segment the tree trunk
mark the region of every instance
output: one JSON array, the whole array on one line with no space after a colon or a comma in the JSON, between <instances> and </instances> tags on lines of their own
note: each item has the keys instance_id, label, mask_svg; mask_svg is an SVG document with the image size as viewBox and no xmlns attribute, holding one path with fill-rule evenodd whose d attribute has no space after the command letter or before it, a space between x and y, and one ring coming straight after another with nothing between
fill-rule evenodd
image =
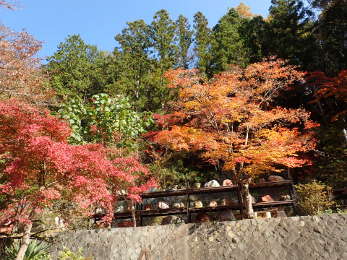
<instances>
[{"instance_id":1,"label":"tree trunk","mask_svg":"<svg viewBox=\"0 0 347 260\"><path fill-rule=\"evenodd\" d=\"M347 132L346 128L343 128L342 133L343 131L343 135L346 143L347 145Z\"/></svg>"},{"instance_id":2,"label":"tree trunk","mask_svg":"<svg viewBox=\"0 0 347 260\"><path fill-rule=\"evenodd\" d=\"M242 183L242 187L241 191L243 202L244 210L245 208L244 214L246 218L254 218L254 212L252 202L253 204L251 193L250 195L249 188L249 184L250 180L246 180L248 181Z\"/></svg>"},{"instance_id":3,"label":"tree trunk","mask_svg":"<svg viewBox=\"0 0 347 260\"><path fill-rule=\"evenodd\" d=\"M21 245L17 255L16 260L23 260L29 244L30 242L30 235L32 227L32 223L28 224L25 224L24 229L24 234L21 240Z\"/></svg>"}]
</instances>

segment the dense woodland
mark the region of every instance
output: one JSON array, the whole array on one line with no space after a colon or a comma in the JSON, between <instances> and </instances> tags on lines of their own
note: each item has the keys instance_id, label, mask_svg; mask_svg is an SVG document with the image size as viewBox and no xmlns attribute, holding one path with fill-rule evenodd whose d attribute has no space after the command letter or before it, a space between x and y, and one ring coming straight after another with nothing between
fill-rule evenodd
<instances>
[{"instance_id":1,"label":"dense woodland","mask_svg":"<svg viewBox=\"0 0 347 260\"><path fill-rule=\"evenodd\" d=\"M140 20L128 22L120 33L115 36L115 47L112 54L87 43L78 35L70 35L57 46L57 51L45 61L36 58L42 44L26 32L15 32L3 25L0 29L0 85L1 91L0 114L0 167L0 234L4 237L9 236L26 239L33 235L32 230L47 212L61 216L72 226L78 229L82 219L91 215L97 206L105 209L105 224L109 223L118 195L125 194L134 201L139 199L138 194L150 188L169 189L174 186L189 187L196 182L227 178L244 187L261 177L273 174L289 173L296 182L304 184L314 180L334 188L346 187L347 153L347 4L345 0L272 0L268 17L253 14L249 7L243 4L229 9L216 25L211 26L202 12L188 18L181 14L175 21L166 10L156 11L150 24ZM16 8L10 3L0 0L0 6L10 9ZM246 189L243 195L245 204L250 203ZM20 260L26 249L24 245L18 255ZM253 212L247 212L249 218Z\"/></svg>"}]
</instances>

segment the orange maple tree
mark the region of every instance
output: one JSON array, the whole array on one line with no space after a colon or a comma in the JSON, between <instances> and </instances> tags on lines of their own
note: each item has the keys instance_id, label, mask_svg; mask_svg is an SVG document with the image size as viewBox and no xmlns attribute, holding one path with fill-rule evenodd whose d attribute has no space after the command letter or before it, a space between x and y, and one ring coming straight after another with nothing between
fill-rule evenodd
<instances>
[{"instance_id":1,"label":"orange maple tree","mask_svg":"<svg viewBox=\"0 0 347 260\"><path fill-rule=\"evenodd\" d=\"M234 181L242 187L242 197L245 205L247 217L253 217L252 203L248 188L249 183L257 176L267 173L281 172L288 168L300 167L311 162L307 159L303 159L301 155L310 150L314 149L316 141L314 137L313 128L319 125L309 119L310 114L302 109L288 109L274 105L275 98L289 88L296 82L303 80L304 73L299 72L292 66L286 66L284 61L272 59L250 65L245 69L222 73L208 81L200 77L196 70L184 70L180 69L167 72L167 77L170 82L169 87L179 89L179 99L173 106L174 111L165 115L156 115L157 124L162 127L162 130L151 134L153 142L175 151L187 151L199 154L200 158L212 164L223 165L223 170L230 173Z\"/></svg>"},{"instance_id":2,"label":"orange maple tree","mask_svg":"<svg viewBox=\"0 0 347 260\"><path fill-rule=\"evenodd\" d=\"M42 74L40 59L36 57L37 53L41 47L41 42L34 39L31 35L26 32L15 32L5 26L0 25L0 85L1 99L14 98L37 105L45 105L52 100L53 92L48 88L48 84L46 84L46 77ZM0 7L3 7L13 9L14 5L8 1L0 1Z\"/></svg>"}]
</instances>

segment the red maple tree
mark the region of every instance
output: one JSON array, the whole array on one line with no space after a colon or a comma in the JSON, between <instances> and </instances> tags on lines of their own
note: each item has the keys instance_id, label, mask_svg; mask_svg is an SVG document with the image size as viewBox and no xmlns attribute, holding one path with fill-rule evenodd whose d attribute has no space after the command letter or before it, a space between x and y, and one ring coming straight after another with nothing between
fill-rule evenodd
<instances>
[{"instance_id":1,"label":"red maple tree","mask_svg":"<svg viewBox=\"0 0 347 260\"><path fill-rule=\"evenodd\" d=\"M319 103L320 107L322 107L322 103L331 99L333 100L335 104L339 102L342 104L346 104L347 100L347 70L342 70L337 76L333 77L329 77L323 72L318 71L310 73L306 76L307 85L313 89L314 94L314 98L310 103ZM332 112L332 122L339 119L346 115L347 111L345 107L346 106L335 105L336 109L328 112Z\"/></svg>"},{"instance_id":2,"label":"red maple tree","mask_svg":"<svg viewBox=\"0 0 347 260\"><path fill-rule=\"evenodd\" d=\"M42 111L14 100L4 102L0 102L0 154L1 158L0 191L1 208L0 217L0 227L14 227L20 225L24 226L24 238L28 241L32 226L32 221L38 218L43 209L52 209L53 205L61 200L69 201L74 211L86 216L92 215L96 207L102 207L107 211L103 221L107 223L111 221L113 214L113 208L117 200L117 192L123 190L131 200L139 200L139 194L156 184L150 177L149 171L135 158L110 158L111 151L99 144L79 145L71 145L66 141L70 134L70 128L66 123L52 116L46 111Z\"/></svg>"},{"instance_id":3,"label":"red maple tree","mask_svg":"<svg viewBox=\"0 0 347 260\"><path fill-rule=\"evenodd\" d=\"M253 217L252 203L248 188L249 183L257 176L267 173L281 172L288 168L300 167L311 162L308 159L303 159L301 155L310 150L314 149L316 143L312 129L319 125L309 120L310 114L302 109L287 109L276 105L275 101L276 97L292 86L295 82L302 81L304 74L298 71L292 66L286 66L284 61L274 59L250 65L244 70L238 69L233 72L226 72L218 75L208 81L200 77L196 70L175 70L167 72L167 76L171 83L169 87L179 88L179 99L172 106L174 111L165 115L156 115L156 121L163 130L149 134L154 142L173 151L183 151L197 153L201 159L216 165L223 165L223 170L229 172L234 181L242 186L242 191L247 217Z\"/></svg>"}]
</instances>

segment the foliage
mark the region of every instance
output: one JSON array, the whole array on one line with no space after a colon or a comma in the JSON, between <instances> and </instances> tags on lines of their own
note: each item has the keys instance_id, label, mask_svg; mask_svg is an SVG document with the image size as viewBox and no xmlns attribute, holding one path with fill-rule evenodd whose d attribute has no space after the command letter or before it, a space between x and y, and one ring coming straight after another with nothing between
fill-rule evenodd
<instances>
[{"instance_id":1,"label":"foliage","mask_svg":"<svg viewBox=\"0 0 347 260\"><path fill-rule=\"evenodd\" d=\"M187 18L182 15L180 15L177 20L176 23L177 31L176 35L176 39L178 47L178 53L177 58L178 56L177 66L183 68L188 69L190 64L193 57L189 53L193 40L192 35L193 37L193 32L191 29Z\"/></svg>"},{"instance_id":2,"label":"foliage","mask_svg":"<svg viewBox=\"0 0 347 260\"><path fill-rule=\"evenodd\" d=\"M49 247L46 243L40 241L40 242L36 240L31 240L25 253L24 260L49 260L51 259L47 251ZM18 253L20 246L20 245L19 241L14 241L11 246L6 248L5 251L5 255L6 255L4 260L11 260L15 259Z\"/></svg>"},{"instance_id":3,"label":"foliage","mask_svg":"<svg viewBox=\"0 0 347 260\"><path fill-rule=\"evenodd\" d=\"M40 61L36 56L41 47L41 42L37 41L29 34L25 32L14 32L4 26L0 25L0 48L1 72L0 89L1 93L0 97L1 99L14 97L25 101L31 103L39 105L47 105L51 98L52 94L48 87L45 84L45 78L43 74L39 69Z\"/></svg>"},{"instance_id":4,"label":"foliage","mask_svg":"<svg viewBox=\"0 0 347 260\"><path fill-rule=\"evenodd\" d=\"M101 143L107 145L116 144L119 146L133 146L136 138L146 130L153 122L151 115L148 113L140 113L133 110L127 98L122 97L112 98L106 94L99 94L91 97L91 103L84 104L83 101L77 98L73 98L61 108L59 112L61 116L69 122L72 129L72 134L70 138L71 142L76 144L87 143Z\"/></svg>"},{"instance_id":5,"label":"foliage","mask_svg":"<svg viewBox=\"0 0 347 260\"><path fill-rule=\"evenodd\" d=\"M151 36L153 43L153 47L155 51L154 54L159 62L159 66L161 71L163 72L171 68L175 64L177 51L176 45L174 43L176 25L171 19L168 12L163 9L155 13L153 20L151 24Z\"/></svg>"},{"instance_id":6,"label":"foliage","mask_svg":"<svg viewBox=\"0 0 347 260\"><path fill-rule=\"evenodd\" d=\"M71 145L66 143L71 131L66 123L50 115L45 111L40 111L35 108L12 100L0 103L0 124L2 130L0 134L0 149L2 161L2 170L0 178L0 193L1 203L0 226L13 227L21 223L27 224L39 217L43 209L49 208L53 210L55 203L64 200L69 201L69 207L64 210L74 210L85 217L93 214L95 207L103 207L106 212L105 222L112 220L113 207L117 199L117 191L122 190L126 191L130 199L135 200L139 199L137 194L155 185L147 170L137 159L132 157L124 158L118 158L112 155L112 150L106 148L99 144ZM64 221L68 224L70 220L63 217Z\"/></svg>"},{"instance_id":7,"label":"foliage","mask_svg":"<svg viewBox=\"0 0 347 260\"><path fill-rule=\"evenodd\" d=\"M331 187L328 186L320 182L315 181L305 184L299 184L295 186L298 197L298 205L301 210L304 214L310 215L314 215L321 214L335 204L329 199L329 195L331 191Z\"/></svg>"},{"instance_id":8,"label":"foliage","mask_svg":"<svg viewBox=\"0 0 347 260\"><path fill-rule=\"evenodd\" d=\"M244 18L253 18L255 15L251 12L250 7L241 2L235 9L240 16Z\"/></svg>"},{"instance_id":9,"label":"foliage","mask_svg":"<svg viewBox=\"0 0 347 260\"><path fill-rule=\"evenodd\" d=\"M94 46L86 44L79 35L71 35L63 42L59 44L58 49L53 55L47 59L48 63L46 69L50 76L50 83L52 87L62 99L72 96L77 96L83 99L89 98L93 95L103 91L103 85L99 79L102 72L100 64L102 60L102 53Z\"/></svg>"},{"instance_id":10,"label":"foliage","mask_svg":"<svg viewBox=\"0 0 347 260\"><path fill-rule=\"evenodd\" d=\"M160 110L171 96L169 92L165 86L165 82L162 77L164 67L158 57L153 57L153 50L154 46L151 26L146 24L142 19L134 22L127 23L127 27L119 34L114 38L118 41L120 48L114 50L114 64L117 64L109 74L116 74L107 88L107 92L112 96L120 94L129 97L131 102L135 107L137 111L156 111Z\"/></svg>"},{"instance_id":11,"label":"foliage","mask_svg":"<svg viewBox=\"0 0 347 260\"><path fill-rule=\"evenodd\" d=\"M310 114L302 109L287 109L276 105L275 100L278 95L303 78L303 73L296 71L294 66L286 66L282 60L270 60L253 64L244 69L236 68L232 71L223 73L208 81L204 81L195 70L177 70L168 72L167 76L170 80L169 87L178 88L179 92L179 100L173 104L173 110L170 114L156 116L157 123L162 129L148 136L163 149L168 149L172 151L189 153L197 155L203 161L212 165L230 174L234 182L245 186L256 176L273 172L281 172L288 168L296 168L310 163L309 158L304 158L303 154L314 149L316 141L312 129L319 126L309 119ZM249 191L243 194L249 199Z\"/></svg>"},{"instance_id":12,"label":"foliage","mask_svg":"<svg viewBox=\"0 0 347 260\"><path fill-rule=\"evenodd\" d=\"M312 97L309 103L317 107L317 117L322 121L322 125L318 132L319 136L319 141L318 145L319 153L316 160L315 166L316 178L335 187L342 187L347 183L346 166L347 151L346 147L347 141L347 133L345 124L347 108L346 105L347 98L346 91L347 75L346 71L342 71L335 77L328 77L325 73L317 71L318 72L309 73L306 78L306 84L308 88L312 93Z\"/></svg>"},{"instance_id":13,"label":"foliage","mask_svg":"<svg viewBox=\"0 0 347 260\"><path fill-rule=\"evenodd\" d=\"M328 75L333 76L337 75L340 71L347 68L346 56L347 54L347 40L346 36L347 22L347 6L345 0L333 0L321 1L317 0L315 4L323 8L316 23L315 36L320 45L319 59L320 63L320 69L328 74Z\"/></svg>"},{"instance_id":14,"label":"foliage","mask_svg":"<svg viewBox=\"0 0 347 260\"><path fill-rule=\"evenodd\" d=\"M60 251L59 258L57 259L62 260L92 260L92 258L83 256L83 251L84 250L80 249L76 252L74 252L66 248L61 252Z\"/></svg>"},{"instance_id":15,"label":"foliage","mask_svg":"<svg viewBox=\"0 0 347 260\"><path fill-rule=\"evenodd\" d=\"M244 39L240 33L241 28L243 21L243 19L235 9L230 9L227 14L222 17L217 24L213 27L212 34L213 38L211 46L212 59L211 63L211 67L212 73L217 73L223 71L227 69L229 65L238 65L245 66L248 62L248 50L245 48Z\"/></svg>"},{"instance_id":16,"label":"foliage","mask_svg":"<svg viewBox=\"0 0 347 260\"><path fill-rule=\"evenodd\" d=\"M155 176L159 186L163 189L170 189L176 186L187 188L192 187L194 183L199 182L206 182L216 177L213 171L208 171L209 169L198 168L196 164L192 164L186 165L189 155L184 156L183 154L172 153L167 155L160 155L160 159L155 161L150 167L150 169L154 176Z\"/></svg>"},{"instance_id":17,"label":"foliage","mask_svg":"<svg viewBox=\"0 0 347 260\"><path fill-rule=\"evenodd\" d=\"M197 64L196 67L200 69L201 72L206 73L208 70L210 58L211 52L210 54L211 36L211 31L208 26L208 21L206 17L200 12L199 12L194 15L194 31L195 29L194 36L195 45L194 49L197 60Z\"/></svg>"},{"instance_id":18,"label":"foliage","mask_svg":"<svg viewBox=\"0 0 347 260\"><path fill-rule=\"evenodd\" d=\"M178 70L169 72L168 77L172 79L171 86L179 88L179 99L175 106L179 112L175 112L161 117L157 121L160 125L164 120L164 129L156 134L152 140L175 151L187 151L200 153L200 157L216 165L221 160L224 164L224 169L233 172L236 177L250 176L273 171L281 171L279 166L294 167L299 167L309 162L298 158L300 153L313 149L315 141L312 137L312 132L310 128L316 126L309 118L309 113L299 109L287 109L274 106L273 101L280 92L302 78L302 73L295 71L294 67L284 65L282 61L267 61L251 65L239 74L230 72L219 75L209 82L200 83L198 76L191 76L195 72ZM294 125L301 128L293 128Z\"/></svg>"},{"instance_id":19,"label":"foliage","mask_svg":"<svg viewBox=\"0 0 347 260\"><path fill-rule=\"evenodd\" d=\"M314 94L314 98L310 103L320 103L321 106L323 102L327 107L329 99L334 103L333 107L329 106L329 111L324 111L325 116L330 116L329 120L330 119L333 121L340 119L347 113L346 102L347 104L347 70L343 70L335 77L330 77L326 76L324 72L319 71L310 73L307 76L307 86L310 86L313 90Z\"/></svg>"},{"instance_id":20,"label":"foliage","mask_svg":"<svg viewBox=\"0 0 347 260\"><path fill-rule=\"evenodd\" d=\"M268 27L269 32L267 44L270 46L269 55L275 55L281 58L289 60L293 64L302 66L306 70L312 70L317 69L318 62L314 59L318 58L319 54L317 42L314 37L312 32L313 30L313 15L312 11L305 7L303 1L299 0L272 0L269 10L269 16Z\"/></svg>"}]
</instances>

